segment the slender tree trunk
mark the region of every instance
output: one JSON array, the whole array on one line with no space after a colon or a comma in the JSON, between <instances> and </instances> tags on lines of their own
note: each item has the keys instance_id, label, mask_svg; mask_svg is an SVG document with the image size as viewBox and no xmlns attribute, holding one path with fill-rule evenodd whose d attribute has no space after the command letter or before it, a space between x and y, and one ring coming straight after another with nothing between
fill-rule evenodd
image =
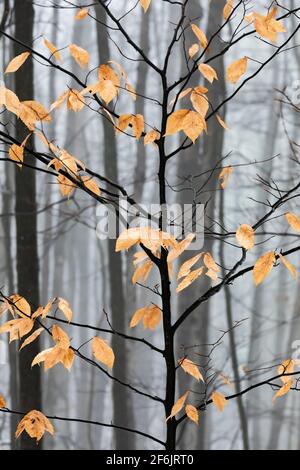
<instances>
[{"instance_id":1,"label":"slender tree trunk","mask_svg":"<svg viewBox=\"0 0 300 470\"><path fill-rule=\"evenodd\" d=\"M115 240L108 238L108 259L109 271L110 305L113 328L118 331L126 331L127 325L125 306L124 285L122 270L122 259L121 254L115 252ZM110 122L103 120L104 146L104 166L106 176L114 181L118 181L117 152L117 148L114 129ZM113 393L114 421L115 424L133 427L133 414L130 410L130 398L129 391L114 381L113 384ZM106 29L101 25L107 23L107 18L104 10L101 6L96 9L96 16L98 21L97 28L99 59L99 63L106 63L110 59L108 39ZM118 359L114 367L114 373L116 377L123 379L128 380L128 362L125 343L120 341L117 335L112 335L112 346L115 351L119 351ZM119 430L115 430L115 447L117 450L134 449L134 440L131 434ZM116 288L118 295L115 295Z\"/></svg>"},{"instance_id":2,"label":"slender tree trunk","mask_svg":"<svg viewBox=\"0 0 300 470\"><path fill-rule=\"evenodd\" d=\"M36 189L35 172L24 167L21 171L16 165L15 173L16 201L15 211L16 216L17 264L17 276L18 294L24 296L28 301L34 310L39 304L39 276L37 238ZM39 367L31 368L31 363L34 357L40 350L40 345L38 339L20 353L19 360L20 387L19 394L20 400L19 407L24 413L34 409L40 410L42 403L41 379ZM15 36L24 43L32 47L33 37L34 11L33 2L28 0L27 2L15 1ZM31 56L24 65L21 71L17 72L15 76L15 91L20 100L34 99L34 86L33 63ZM34 450L42 448L40 443L39 447L26 433L22 433L19 443L22 450ZM17 138L21 141L28 135L28 131L18 119L16 125ZM24 52L24 48L18 44L14 42L14 56ZM25 159L27 163L35 164L34 158L26 154Z\"/></svg>"}]
</instances>

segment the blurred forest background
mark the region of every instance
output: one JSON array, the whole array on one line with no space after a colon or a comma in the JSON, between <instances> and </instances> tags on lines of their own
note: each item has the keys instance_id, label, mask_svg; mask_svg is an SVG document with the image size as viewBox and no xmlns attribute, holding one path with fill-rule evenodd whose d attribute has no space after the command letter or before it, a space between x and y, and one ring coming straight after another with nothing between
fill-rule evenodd
<instances>
[{"instance_id":1,"label":"blurred forest background","mask_svg":"<svg viewBox=\"0 0 300 470\"><path fill-rule=\"evenodd\" d=\"M287 96L297 105L296 81L300 79L300 38L298 33L288 51L279 55L226 106L226 115L222 112L230 131L212 123L208 136L202 136L186 154L171 161L168 167L168 193L171 201L191 202L191 193L197 192L198 202L208 203L211 226L217 221L232 233L240 223L251 223L265 213L264 202L271 198L266 181L278 188L292 186L299 178L298 154L299 110L287 104ZM66 298L72 306L74 321L106 328L105 309L118 331L128 332L130 319L136 309L152 300L152 293L139 286L132 287L132 253L114 254L114 244L97 238L97 203L78 190L68 199L61 196L58 185L48 174L38 173L36 177L36 232L38 247L38 260L32 259L37 295L42 306L55 296ZM300 336L300 279L294 281L286 270L276 268L262 286L255 288L249 277L243 276L207 303L189 319L177 339L177 350L189 345L200 344L201 360L209 378L211 371L220 371L231 379L233 390L239 390L263 379L265 373L291 355ZM230 403L221 414L214 408L201 415L199 427L189 422L184 425L178 437L178 448L183 449L294 449L300 448L300 411L298 393L292 393L272 404L273 388L261 387ZM87 108L77 114L62 108L47 131L49 140L54 140L93 169L116 180L138 199L146 202L157 202L157 152L155 148L114 133L98 115ZM128 391L124 393L95 368L77 359L71 374L59 366L42 375L43 411L48 414L111 422L114 406L121 419L141 430L150 422L153 433L161 437L163 420L160 406ZM34 49L44 53L43 36L62 49L75 42L91 54L90 70L113 59L122 65L139 94L159 99L160 86L157 76L141 61L126 59L116 46L119 34L113 31L107 36L100 24L90 18L75 22L73 5L84 6L86 2L69 2L62 0L35 0L33 26ZM16 193L19 189L14 166L1 162L0 208L0 287L6 293L19 292L22 277L24 297L30 281L18 269L17 231L15 214ZM169 2L154 0L146 14L138 7L123 20L127 30L157 64L162 64L179 10ZM55 438L45 438L45 449L105 449L124 448L149 449L156 445L147 439L120 431L76 423L60 422ZM163 390L164 367L159 356L136 343L126 342L108 336L119 356L118 371L127 381L155 394ZM210 98L215 104L234 88L224 81L224 68L234 60L245 55L261 62L270 54L272 46L252 36L244 40L213 64L220 77L218 84L212 88ZM53 68L41 65L34 59L33 97L48 107L69 87L75 86L71 79ZM282 218L275 218L258 231L258 243L249 256L250 264L268 250L295 246L300 236L291 232ZM0 390L18 406L18 353L2 336L0 348ZM222 21L224 0L190 0L186 18L202 27L209 38ZM203 250L212 252L223 266L231 266L236 256L236 246L230 238L224 243L207 231ZM136 103L121 95L117 104L124 112L144 114L146 122L157 123L161 112L154 101L137 99ZM22 28L22 17L15 14L15 4L27 4L26 0L0 0L0 18L5 17L6 31L18 37L18 28ZM207 183L204 173L227 155L225 163L235 168L225 192L219 189L216 172ZM197 296L202 280L173 299L174 316ZM11 434L9 414L0 416L0 450L16 446ZM16 52L12 42L0 33L0 59L2 72ZM110 0L111 9L120 15L136 5L136 0ZM179 53L172 56L172 81L181 75L186 66L184 58ZM70 334L78 346L92 337L91 330L72 327ZM84 80L86 73L66 54L63 65ZM143 335L157 345L163 342L160 328ZM93 4L89 7L92 14L101 21L106 21L102 10ZM7 87L14 89L14 77L0 74ZM264 0L246 3L258 11L266 6ZM233 24L221 33L223 42L232 34ZM128 45L121 43L125 56L135 57ZM295 199L290 202L290 209L296 213L300 206ZM191 32L186 31L187 46L195 42ZM289 259L299 267L299 252ZM297 1L285 0L285 6L292 9ZM7 125L7 116L2 112L1 123ZM152 274L148 284L155 285L156 277ZM258 65L250 60L249 69ZM2 142L1 153L8 151ZM27 81L21 72L19 81ZM220 380L216 387L225 387ZM43 145L36 140L37 149Z\"/></svg>"}]
</instances>

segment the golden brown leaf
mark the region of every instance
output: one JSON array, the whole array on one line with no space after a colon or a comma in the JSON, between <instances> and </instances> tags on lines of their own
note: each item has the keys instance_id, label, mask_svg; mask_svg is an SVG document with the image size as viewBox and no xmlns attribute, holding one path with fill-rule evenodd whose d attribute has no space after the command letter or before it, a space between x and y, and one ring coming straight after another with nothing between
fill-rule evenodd
<instances>
[{"instance_id":1,"label":"golden brown leaf","mask_svg":"<svg viewBox=\"0 0 300 470\"><path fill-rule=\"evenodd\" d=\"M183 120L183 130L187 137L188 137L192 140L193 144L199 136L203 131L207 131L206 121L205 121L204 117L197 112L193 111L189 111L186 115Z\"/></svg>"},{"instance_id":2,"label":"golden brown leaf","mask_svg":"<svg viewBox=\"0 0 300 470\"><path fill-rule=\"evenodd\" d=\"M189 51L189 56L192 58L193 57L199 52L200 48L198 44L196 43L194 44L190 47L188 53Z\"/></svg>"},{"instance_id":3,"label":"golden brown leaf","mask_svg":"<svg viewBox=\"0 0 300 470\"><path fill-rule=\"evenodd\" d=\"M112 349L107 343L107 342L102 339L98 337L94 337L92 340L92 348L93 354L96 359L104 364L111 369L114 365L115 357L114 353Z\"/></svg>"},{"instance_id":4,"label":"golden brown leaf","mask_svg":"<svg viewBox=\"0 0 300 470\"><path fill-rule=\"evenodd\" d=\"M130 328L133 328L138 325L138 324L143 318L147 309L147 306L146 306L136 310L136 311L133 315L131 319L130 326Z\"/></svg>"},{"instance_id":5,"label":"golden brown leaf","mask_svg":"<svg viewBox=\"0 0 300 470\"><path fill-rule=\"evenodd\" d=\"M221 126L222 127L226 130L230 130L230 129L226 123L217 112L216 117L217 120Z\"/></svg>"},{"instance_id":6,"label":"golden brown leaf","mask_svg":"<svg viewBox=\"0 0 300 470\"><path fill-rule=\"evenodd\" d=\"M152 130L148 132L147 132L144 138L144 145L149 145L147 144L153 143L155 147L156 146L155 141L160 139L160 133L156 130Z\"/></svg>"},{"instance_id":7,"label":"golden brown leaf","mask_svg":"<svg viewBox=\"0 0 300 470\"><path fill-rule=\"evenodd\" d=\"M86 8L81 8L75 16L76 21L77 20L81 20L87 17L89 13L89 10Z\"/></svg>"},{"instance_id":8,"label":"golden brown leaf","mask_svg":"<svg viewBox=\"0 0 300 470\"><path fill-rule=\"evenodd\" d=\"M198 39L203 49L206 49L208 42L205 34L196 24L192 24L191 27L193 32Z\"/></svg>"},{"instance_id":9,"label":"golden brown leaf","mask_svg":"<svg viewBox=\"0 0 300 470\"><path fill-rule=\"evenodd\" d=\"M177 243L177 245L169 252L168 257L168 263L170 263L174 261L177 258L187 249L194 239L195 238L195 234L191 233L192 234L187 235L187 237L183 240Z\"/></svg>"},{"instance_id":10,"label":"golden brown leaf","mask_svg":"<svg viewBox=\"0 0 300 470\"><path fill-rule=\"evenodd\" d=\"M218 80L217 72L216 72L214 68L207 64L202 63L202 64L199 65L198 68L202 75L211 83L213 83L214 80Z\"/></svg>"},{"instance_id":11,"label":"golden brown leaf","mask_svg":"<svg viewBox=\"0 0 300 470\"><path fill-rule=\"evenodd\" d=\"M294 381L293 379L289 379L276 393L273 397L272 399L273 403L276 399L277 398L283 396L289 392L292 386Z\"/></svg>"},{"instance_id":12,"label":"golden brown leaf","mask_svg":"<svg viewBox=\"0 0 300 470\"><path fill-rule=\"evenodd\" d=\"M30 344L37 339L44 330L45 329L41 327L34 331L29 337L24 340L20 348L21 351L24 347L25 347Z\"/></svg>"},{"instance_id":13,"label":"golden brown leaf","mask_svg":"<svg viewBox=\"0 0 300 470\"><path fill-rule=\"evenodd\" d=\"M72 309L71 308L68 302L64 299L60 297L58 299L58 308L62 311L69 323L71 322L73 315ZM44 308L46 309L49 304L46 304L48 305Z\"/></svg>"},{"instance_id":14,"label":"golden brown leaf","mask_svg":"<svg viewBox=\"0 0 300 470\"><path fill-rule=\"evenodd\" d=\"M140 4L143 8L145 13L146 13L151 3L151 0L139 0Z\"/></svg>"},{"instance_id":15,"label":"golden brown leaf","mask_svg":"<svg viewBox=\"0 0 300 470\"><path fill-rule=\"evenodd\" d=\"M214 404L218 409L218 410L222 412L227 404L227 401L224 395L223 394L216 391L214 391L211 397Z\"/></svg>"},{"instance_id":16,"label":"golden brown leaf","mask_svg":"<svg viewBox=\"0 0 300 470\"><path fill-rule=\"evenodd\" d=\"M299 217L294 213L288 212L285 216L289 224L296 232L300 233L300 217Z\"/></svg>"},{"instance_id":17,"label":"golden brown leaf","mask_svg":"<svg viewBox=\"0 0 300 470\"><path fill-rule=\"evenodd\" d=\"M219 182L220 180L220 185L222 189L225 189L226 186L232 173L233 173L233 168L229 166L224 168L223 168L218 177Z\"/></svg>"},{"instance_id":18,"label":"golden brown leaf","mask_svg":"<svg viewBox=\"0 0 300 470\"><path fill-rule=\"evenodd\" d=\"M180 282L180 283L176 289L176 293L179 293L193 283L196 279L202 275L204 268L205 267L201 267L191 272Z\"/></svg>"},{"instance_id":19,"label":"golden brown leaf","mask_svg":"<svg viewBox=\"0 0 300 470\"><path fill-rule=\"evenodd\" d=\"M227 80L233 84L236 84L239 79L246 73L248 64L248 60L247 56L242 58L234 62L228 67L226 76Z\"/></svg>"},{"instance_id":20,"label":"golden brown leaf","mask_svg":"<svg viewBox=\"0 0 300 470\"><path fill-rule=\"evenodd\" d=\"M187 391L176 401L171 410L171 413L167 420L173 417L178 413L181 411L184 406L186 400L189 393L189 391Z\"/></svg>"},{"instance_id":21,"label":"golden brown leaf","mask_svg":"<svg viewBox=\"0 0 300 470\"><path fill-rule=\"evenodd\" d=\"M172 113L169 117L167 121L167 125L165 135L167 136L172 135L183 129L184 125L183 126L184 119L189 112L189 110L185 109L181 109L183 110L178 110Z\"/></svg>"},{"instance_id":22,"label":"golden brown leaf","mask_svg":"<svg viewBox=\"0 0 300 470\"><path fill-rule=\"evenodd\" d=\"M160 322L162 317L162 313L160 308L159 307L155 305L150 305L152 306L147 307L143 317L143 321L144 329L148 328L153 331Z\"/></svg>"},{"instance_id":23,"label":"golden brown leaf","mask_svg":"<svg viewBox=\"0 0 300 470\"><path fill-rule=\"evenodd\" d=\"M206 115L209 108L209 103L207 98L201 94L194 90L193 90L191 94L191 101L195 110L196 110L204 119Z\"/></svg>"},{"instance_id":24,"label":"golden brown leaf","mask_svg":"<svg viewBox=\"0 0 300 470\"><path fill-rule=\"evenodd\" d=\"M10 146L9 151L9 156L12 160L17 162L17 166L21 167L22 169L24 158L24 147L21 145L14 144Z\"/></svg>"},{"instance_id":25,"label":"golden brown leaf","mask_svg":"<svg viewBox=\"0 0 300 470\"><path fill-rule=\"evenodd\" d=\"M13 73L17 71L25 62L27 60L31 53L29 52L24 52L12 59L8 65L5 71L5 73Z\"/></svg>"},{"instance_id":26,"label":"golden brown leaf","mask_svg":"<svg viewBox=\"0 0 300 470\"><path fill-rule=\"evenodd\" d=\"M3 396L3 395L0 394L0 409L2 408L6 408L6 402Z\"/></svg>"},{"instance_id":27,"label":"golden brown leaf","mask_svg":"<svg viewBox=\"0 0 300 470\"><path fill-rule=\"evenodd\" d=\"M90 176L82 176L81 179L85 187L89 189L90 191L98 196L102 195L101 194L101 191L98 185L94 179Z\"/></svg>"},{"instance_id":28,"label":"golden brown leaf","mask_svg":"<svg viewBox=\"0 0 300 470\"><path fill-rule=\"evenodd\" d=\"M296 279L297 277L297 272L295 266L287 259L281 254L279 254L280 259L284 265L290 272L293 278Z\"/></svg>"},{"instance_id":29,"label":"golden brown leaf","mask_svg":"<svg viewBox=\"0 0 300 470\"><path fill-rule=\"evenodd\" d=\"M62 58L60 53L55 45L45 38L44 41L44 43L45 45L54 57L56 60L62 62Z\"/></svg>"},{"instance_id":30,"label":"golden brown leaf","mask_svg":"<svg viewBox=\"0 0 300 470\"><path fill-rule=\"evenodd\" d=\"M52 337L57 346L62 349L67 350L70 346L70 341L69 337L65 331L57 325L54 324L52 327Z\"/></svg>"},{"instance_id":31,"label":"golden brown leaf","mask_svg":"<svg viewBox=\"0 0 300 470\"><path fill-rule=\"evenodd\" d=\"M293 360L292 359L288 359L284 361L283 361L281 365L278 368L278 374L289 374L294 372L294 368L295 364ZM284 384L288 382L291 378L291 377L287 375L288 376L282 376L280 379Z\"/></svg>"},{"instance_id":32,"label":"golden brown leaf","mask_svg":"<svg viewBox=\"0 0 300 470\"><path fill-rule=\"evenodd\" d=\"M197 408L190 404L187 404L185 408L185 412L186 412L188 418L192 421L198 425L199 421L199 414Z\"/></svg>"},{"instance_id":33,"label":"golden brown leaf","mask_svg":"<svg viewBox=\"0 0 300 470\"><path fill-rule=\"evenodd\" d=\"M30 317L31 315L31 308L29 304L25 298L17 294L16 294L9 296L9 299L13 305L14 310L16 314L22 317Z\"/></svg>"},{"instance_id":34,"label":"golden brown leaf","mask_svg":"<svg viewBox=\"0 0 300 470\"><path fill-rule=\"evenodd\" d=\"M246 224L242 224L238 229L236 232L236 238L241 247L245 248L247 250L251 250L254 246L254 231L252 227L250 225Z\"/></svg>"},{"instance_id":35,"label":"golden brown leaf","mask_svg":"<svg viewBox=\"0 0 300 470\"><path fill-rule=\"evenodd\" d=\"M203 253L201 253L191 258L182 264L178 273L177 280L178 280L183 277L187 276L190 272L191 268L196 264L201 257L202 257Z\"/></svg>"},{"instance_id":36,"label":"golden brown leaf","mask_svg":"<svg viewBox=\"0 0 300 470\"><path fill-rule=\"evenodd\" d=\"M186 358L179 360L179 364L183 369L185 372L192 376L198 381L204 381L203 377L197 365L192 361Z\"/></svg>"},{"instance_id":37,"label":"golden brown leaf","mask_svg":"<svg viewBox=\"0 0 300 470\"><path fill-rule=\"evenodd\" d=\"M272 269L274 265L276 259L274 251L270 251L260 257L256 262L254 266L253 273L254 282L257 287L267 276L268 276Z\"/></svg>"},{"instance_id":38,"label":"golden brown leaf","mask_svg":"<svg viewBox=\"0 0 300 470\"><path fill-rule=\"evenodd\" d=\"M38 442L44 435L46 431L53 435L55 431L50 421L45 415L38 411L32 410L24 416L18 425L15 435L16 439L23 433L24 429L31 438L35 438Z\"/></svg>"},{"instance_id":39,"label":"golden brown leaf","mask_svg":"<svg viewBox=\"0 0 300 470\"><path fill-rule=\"evenodd\" d=\"M90 56L88 52L84 49L80 47L75 44L71 44L69 47L70 51L71 54L74 59L82 69L86 68L87 64L88 65L90 58Z\"/></svg>"},{"instance_id":40,"label":"golden brown leaf","mask_svg":"<svg viewBox=\"0 0 300 470\"><path fill-rule=\"evenodd\" d=\"M225 6L224 7L223 12L223 16L225 20L228 20L233 10L233 0L227 0L227 2Z\"/></svg>"}]
</instances>

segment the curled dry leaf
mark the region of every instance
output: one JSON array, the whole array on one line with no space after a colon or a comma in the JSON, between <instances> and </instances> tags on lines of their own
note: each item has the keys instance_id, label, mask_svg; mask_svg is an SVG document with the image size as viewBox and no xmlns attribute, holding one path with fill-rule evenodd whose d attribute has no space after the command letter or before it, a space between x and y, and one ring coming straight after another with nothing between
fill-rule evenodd
<instances>
[{"instance_id":1,"label":"curled dry leaf","mask_svg":"<svg viewBox=\"0 0 300 470\"><path fill-rule=\"evenodd\" d=\"M171 413L167 420L173 417L178 413L181 411L184 406L184 405L189 393L189 391L187 391L176 401L171 410Z\"/></svg>"},{"instance_id":2,"label":"curled dry leaf","mask_svg":"<svg viewBox=\"0 0 300 470\"><path fill-rule=\"evenodd\" d=\"M285 216L289 224L296 232L300 233L300 217L299 217L295 214L290 212L285 215Z\"/></svg>"},{"instance_id":3,"label":"curled dry leaf","mask_svg":"<svg viewBox=\"0 0 300 470\"><path fill-rule=\"evenodd\" d=\"M284 361L283 361L281 365L278 368L278 374L289 374L294 372L295 364L293 360L292 359L288 359ZM287 376L282 376L280 379L284 384L288 382L291 378L290 376L286 375Z\"/></svg>"},{"instance_id":4,"label":"curled dry leaf","mask_svg":"<svg viewBox=\"0 0 300 470\"><path fill-rule=\"evenodd\" d=\"M38 411L32 410L24 416L18 425L15 435L17 439L22 433L25 430L30 437L35 438L37 442L43 437L46 431L52 435L54 435L54 430L53 426L49 420L45 415Z\"/></svg>"},{"instance_id":5,"label":"curled dry leaf","mask_svg":"<svg viewBox=\"0 0 300 470\"><path fill-rule=\"evenodd\" d=\"M233 172L233 168L229 166L224 168L223 168L218 177L218 179L220 183L221 189L225 189L226 185L227 186L229 179Z\"/></svg>"},{"instance_id":6,"label":"curled dry leaf","mask_svg":"<svg viewBox=\"0 0 300 470\"><path fill-rule=\"evenodd\" d=\"M218 80L217 72L216 72L214 68L207 64L201 63L198 67L199 70L204 77L205 78L211 83L213 83L214 80Z\"/></svg>"},{"instance_id":7,"label":"curled dry leaf","mask_svg":"<svg viewBox=\"0 0 300 470\"><path fill-rule=\"evenodd\" d=\"M181 279L181 278L186 276L190 273L191 269L199 260L202 257L203 253L201 253L191 258L182 264L178 273L177 280Z\"/></svg>"},{"instance_id":8,"label":"curled dry leaf","mask_svg":"<svg viewBox=\"0 0 300 470\"><path fill-rule=\"evenodd\" d=\"M236 232L236 238L240 246L246 249L247 250L251 250L254 246L254 232L253 228L249 225L247 224L243 224L242 223Z\"/></svg>"},{"instance_id":9,"label":"curled dry leaf","mask_svg":"<svg viewBox=\"0 0 300 470\"><path fill-rule=\"evenodd\" d=\"M253 273L254 282L257 287L267 276L268 276L272 269L274 265L276 258L274 251L270 251L260 257L256 262L254 266Z\"/></svg>"},{"instance_id":10,"label":"curled dry leaf","mask_svg":"<svg viewBox=\"0 0 300 470\"><path fill-rule=\"evenodd\" d=\"M92 348L93 354L96 359L104 364L111 369L112 369L113 365L114 365L115 357L114 353L112 349L107 343L106 341L98 337L94 337L92 340Z\"/></svg>"},{"instance_id":11,"label":"curled dry leaf","mask_svg":"<svg viewBox=\"0 0 300 470\"><path fill-rule=\"evenodd\" d=\"M80 47L75 44L70 44L69 49L71 54L74 59L82 69L86 68L89 62L90 58L90 56L88 52L84 49Z\"/></svg>"},{"instance_id":12,"label":"curled dry leaf","mask_svg":"<svg viewBox=\"0 0 300 470\"><path fill-rule=\"evenodd\" d=\"M224 7L223 12L223 16L225 20L228 20L233 10L233 0L227 0L226 5Z\"/></svg>"},{"instance_id":13,"label":"curled dry leaf","mask_svg":"<svg viewBox=\"0 0 300 470\"><path fill-rule=\"evenodd\" d=\"M45 38L44 41L44 43L45 45L54 57L56 60L62 62L62 58L60 53L55 45Z\"/></svg>"},{"instance_id":14,"label":"curled dry leaf","mask_svg":"<svg viewBox=\"0 0 300 470\"><path fill-rule=\"evenodd\" d=\"M176 289L176 293L178 293L186 288L194 282L197 278L201 276L204 270L204 267L200 267L200 268L190 272L180 283Z\"/></svg>"},{"instance_id":15,"label":"curled dry leaf","mask_svg":"<svg viewBox=\"0 0 300 470\"><path fill-rule=\"evenodd\" d=\"M199 421L199 415L198 411L196 407L190 404L187 404L185 408L185 412L186 412L188 418L196 424L198 425Z\"/></svg>"},{"instance_id":16,"label":"curled dry leaf","mask_svg":"<svg viewBox=\"0 0 300 470\"><path fill-rule=\"evenodd\" d=\"M64 299L60 297L56 300L58 300L58 308L61 310L68 321L70 323L72 319L73 315L72 309L71 308L68 302ZM48 306L44 307L47 308L47 307Z\"/></svg>"},{"instance_id":17,"label":"curled dry leaf","mask_svg":"<svg viewBox=\"0 0 300 470\"><path fill-rule=\"evenodd\" d=\"M185 372L192 376L198 381L200 381L200 380L204 382L204 379L197 365L192 361L186 358L179 360L179 364L183 369Z\"/></svg>"},{"instance_id":18,"label":"curled dry leaf","mask_svg":"<svg viewBox=\"0 0 300 470\"><path fill-rule=\"evenodd\" d=\"M29 52L24 52L12 59L8 65L5 71L5 73L13 73L17 71L25 62L27 60L31 53Z\"/></svg>"},{"instance_id":19,"label":"curled dry leaf","mask_svg":"<svg viewBox=\"0 0 300 470\"><path fill-rule=\"evenodd\" d=\"M196 24L192 24L191 27L193 32L199 41L203 49L206 49L208 44L208 42L205 34Z\"/></svg>"},{"instance_id":20,"label":"curled dry leaf","mask_svg":"<svg viewBox=\"0 0 300 470\"><path fill-rule=\"evenodd\" d=\"M249 18L250 21L254 20L254 27L257 33L266 39L272 42L276 42L278 33L286 32L286 30L280 21L275 19L277 14L277 8L273 7L265 16L255 12Z\"/></svg>"},{"instance_id":21,"label":"curled dry leaf","mask_svg":"<svg viewBox=\"0 0 300 470\"><path fill-rule=\"evenodd\" d=\"M144 141L144 145L147 145L151 143L155 145L153 146L156 146L155 141L159 140L160 138L160 133L156 130L151 130L145 134Z\"/></svg>"},{"instance_id":22,"label":"curled dry leaf","mask_svg":"<svg viewBox=\"0 0 300 470\"><path fill-rule=\"evenodd\" d=\"M272 398L273 404L276 399L277 398L286 395L290 390L292 386L294 381L293 379L289 379L276 393Z\"/></svg>"},{"instance_id":23,"label":"curled dry leaf","mask_svg":"<svg viewBox=\"0 0 300 470\"><path fill-rule=\"evenodd\" d=\"M280 259L284 265L289 271L294 279L298 278L297 277L297 272L295 266L286 258L281 254L279 254Z\"/></svg>"},{"instance_id":24,"label":"curled dry leaf","mask_svg":"<svg viewBox=\"0 0 300 470\"><path fill-rule=\"evenodd\" d=\"M146 13L151 3L151 0L139 0L140 4L143 8L145 13Z\"/></svg>"},{"instance_id":25,"label":"curled dry leaf","mask_svg":"<svg viewBox=\"0 0 300 470\"><path fill-rule=\"evenodd\" d=\"M70 371L74 361L74 353L71 348L67 349L62 348L58 345L55 346L42 351L34 358L31 365L32 367L37 364L44 362L45 371L52 368L58 363L62 363L64 367Z\"/></svg>"},{"instance_id":26,"label":"curled dry leaf","mask_svg":"<svg viewBox=\"0 0 300 470\"><path fill-rule=\"evenodd\" d=\"M224 395L223 394L216 391L214 391L211 397L214 404L218 409L218 410L222 412L227 404L227 401Z\"/></svg>"},{"instance_id":27,"label":"curled dry leaf","mask_svg":"<svg viewBox=\"0 0 300 470\"><path fill-rule=\"evenodd\" d=\"M2 408L6 408L6 402L3 396L3 395L0 394L0 409Z\"/></svg>"},{"instance_id":28,"label":"curled dry leaf","mask_svg":"<svg viewBox=\"0 0 300 470\"><path fill-rule=\"evenodd\" d=\"M30 344L37 339L44 330L45 329L41 327L34 331L29 337L24 340L20 348L21 351L24 347L25 347Z\"/></svg>"},{"instance_id":29,"label":"curled dry leaf","mask_svg":"<svg viewBox=\"0 0 300 470\"><path fill-rule=\"evenodd\" d=\"M190 57L192 58L193 57L199 52L200 48L198 44L196 43L194 44L190 47L188 52Z\"/></svg>"},{"instance_id":30,"label":"curled dry leaf","mask_svg":"<svg viewBox=\"0 0 300 470\"><path fill-rule=\"evenodd\" d=\"M90 11L86 8L81 8L75 16L75 19L78 20L82 20L88 16L89 12Z\"/></svg>"},{"instance_id":31,"label":"curled dry leaf","mask_svg":"<svg viewBox=\"0 0 300 470\"><path fill-rule=\"evenodd\" d=\"M216 117L217 120L221 126L222 127L226 130L230 130L230 129L226 123L217 112Z\"/></svg>"},{"instance_id":32,"label":"curled dry leaf","mask_svg":"<svg viewBox=\"0 0 300 470\"><path fill-rule=\"evenodd\" d=\"M234 62L228 67L226 75L227 80L233 84L236 84L241 77L246 73L248 65L248 61L247 57L244 57Z\"/></svg>"}]
</instances>

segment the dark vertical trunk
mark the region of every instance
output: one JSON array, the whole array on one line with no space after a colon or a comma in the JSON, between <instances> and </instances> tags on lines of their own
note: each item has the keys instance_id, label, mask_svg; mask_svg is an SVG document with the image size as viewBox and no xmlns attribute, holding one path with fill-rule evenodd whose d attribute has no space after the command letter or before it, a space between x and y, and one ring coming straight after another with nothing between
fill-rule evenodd
<instances>
[{"instance_id":1,"label":"dark vertical trunk","mask_svg":"<svg viewBox=\"0 0 300 470\"><path fill-rule=\"evenodd\" d=\"M127 327L127 317L126 319L124 288L122 269L122 258L120 254L115 252L115 240L108 238L108 256L110 299L110 311L112 319L112 327L118 331L125 331ZM104 166L106 176L114 181L118 181L117 153L117 149L114 128L108 120L104 119L103 123L104 143L103 147L104 151ZM128 390L122 387L114 380L113 388L114 424L123 425L129 427L133 427L133 414L130 410L129 402L130 398ZM104 9L100 7L95 10L99 22L97 25L97 31L99 54L99 63L105 63L110 59L108 39L106 29L101 25L106 24L107 20ZM125 344L118 339L117 335L112 335L112 347L118 354L118 359L114 367L114 373L116 377L123 379L128 379L128 362L126 357ZM134 440L131 434L117 430L115 432L115 447L117 450L134 449ZM117 296L115 294L117 288Z\"/></svg>"},{"instance_id":2,"label":"dark vertical trunk","mask_svg":"<svg viewBox=\"0 0 300 470\"><path fill-rule=\"evenodd\" d=\"M15 167L16 203L15 207L16 217L17 269L17 280L18 294L24 296L28 301L33 309L39 305L39 285L38 264L36 198L36 189L35 172L30 169ZM19 357L19 372L20 378L19 401L19 407L24 413L34 409L41 410L42 395L40 371L39 367L31 368L32 359L40 350L38 339L22 351ZM24 43L32 47L33 36L34 8L32 2L15 1L15 36ZM33 62L30 57L21 70L15 74L15 91L20 100L34 99L34 85ZM35 441L25 433L21 433L20 442L20 449L39 449L42 445L37 446ZM19 120L16 123L16 133L18 138L21 142L29 132ZM24 52L24 48L14 42L14 56ZM25 157L26 163L35 164L34 158L26 153Z\"/></svg>"}]
</instances>

